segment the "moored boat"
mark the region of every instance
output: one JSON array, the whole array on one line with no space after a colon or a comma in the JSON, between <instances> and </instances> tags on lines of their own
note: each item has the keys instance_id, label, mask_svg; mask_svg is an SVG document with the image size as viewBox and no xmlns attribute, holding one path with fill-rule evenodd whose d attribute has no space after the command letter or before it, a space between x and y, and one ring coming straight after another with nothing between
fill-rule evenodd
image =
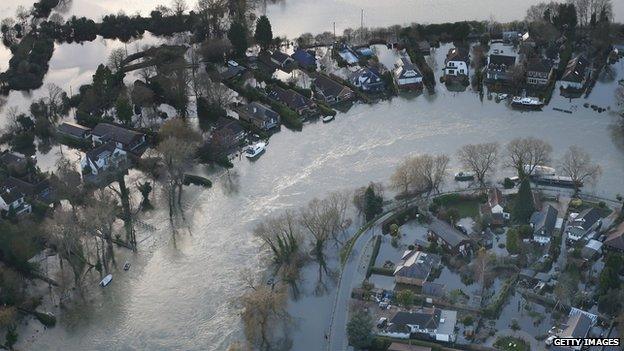
<instances>
[{"instance_id":1,"label":"moored boat","mask_svg":"<svg viewBox=\"0 0 624 351\"><path fill-rule=\"evenodd\" d=\"M323 116L322 119L323 123L327 123L333 120L334 120L334 115L326 115L328 116Z\"/></svg>"},{"instance_id":2,"label":"moored boat","mask_svg":"<svg viewBox=\"0 0 624 351\"><path fill-rule=\"evenodd\" d=\"M540 109L544 106L543 102L539 99L534 97L522 97L516 96L512 98L512 102L511 103L512 107L526 109Z\"/></svg>"},{"instance_id":3,"label":"moored boat","mask_svg":"<svg viewBox=\"0 0 624 351\"><path fill-rule=\"evenodd\" d=\"M474 180L475 176L474 173L468 172L463 172L463 171L455 174L454 177L456 181L470 181Z\"/></svg>"},{"instance_id":4,"label":"moored boat","mask_svg":"<svg viewBox=\"0 0 624 351\"><path fill-rule=\"evenodd\" d=\"M538 177L533 181L542 185L546 185L560 187L575 187L575 183L571 177L565 176L559 176L556 175L552 176L546 176ZM581 187L584 185L580 182L577 186Z\"/></svg>"},{"instance_id":5,"label":"moored boat","mask_svg":"<svg viewBox=\"0 0 624 351\"><path fill-rule=\"evenodd\" d=\"M105 286L109 285L112 280L113 277L112 274L109 274L103 278L100 283L100 285L103 287L107 287Z\"/></svg>"},{"instance_id":6,"label":"moored boat","mask_svg":"<svg viewBox=\"0 0 624 351\"><path fill-rule=\"evenodd\" d=\"M266 149L266 143L262 142L258 142L258 143L252 145L248 147L245 151L245 156L250 159L253 159L257 157L263 153Z\"/></svg>"},{"instance_id":7,"label":"moored boat","mask_svg":"<svg viewBox=\"0 0 624 351\"><path fill-rule=\"evenodd\" d=\"M128 271L130 268L130 264L129 262L125 262L124 266L123 267L124 271Z\"/></svg>"}]
</instances>

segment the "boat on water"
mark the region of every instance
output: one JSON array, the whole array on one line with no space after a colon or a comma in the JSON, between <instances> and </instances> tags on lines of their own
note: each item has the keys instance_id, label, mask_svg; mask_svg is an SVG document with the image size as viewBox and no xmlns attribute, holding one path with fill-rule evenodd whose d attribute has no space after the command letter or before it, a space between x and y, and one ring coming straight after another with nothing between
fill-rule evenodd
<instances>
[{"instance_id":1,"label":"boat on water","mask_svg":"<svg viewBox=\"0 0 624 351\"><path fill-rule=\"evenodd\" d=\"M112 274L109 274L103 278L100 283L100 285L103 287L107 287L105 286L109 285L113 278Z\"/></svg>"},{"instance_id":2,"label":"boat on water","mask_svg":"<svg viewBox=\"0 0 624 351\"><path fill-rule=\"evenodd\" d=\"M524 169L525 173L532 177L536 177L555 176L557 171L553 168L547 166L539 165L533 167L530 165L524 165Z\"/></svg>"},{"instance_id":3,"label":"boat on water","mask_svg":"<svg viewBox=\"0 0 624 351\"><path fill-rule=\"evenodd\" d=\"M257 143L252 145L248 147L245 151L245 156L250 159L253 159L257 157L263 153L266 149L266 143L264 142L259 142Z\"/></svg>"},{"instance_id":4,"label":"boat on water","mask_svg":"<svg viewBox=\"0 0 624 351\"><path fill-rule=\"evenodd\" d=\"M333 120L334 120L335 116L333 115L329 115L322 117L322 119L323 123L327 123Z\"/></svg>"},{"instance_id":5,"label":"boat on water","mask_svg":"<svg viewBox=\"0 0 624 351\"><path fill-rule=\"evenodd\" d=\"M504 93L500 93L495 96L497 102L503 101L507 99L508 99L509 95Z\"/></svg>"},{"instance_id":6,"label":"boat on water","mask_svg":"<svg viewBox=\"0 0 624 351\"><path fill-rule=\"evenodd\" d=\"M571 188L575 186L575 182L573 181L571 177L565 176L560 176L555 175L551 176L546 176L538 177L533 181L538 184L558 187L562 187ZM581 183L577 185L582 188L583 184Z\"/></svg>"},{"instance_id":7,"label":"boat on water","mask_svg":"<svg viewBox=\"0 0 624 351\"><path fill-rule=\"evenodd\" d=\"M123 267L124 271L128 271L129 270L131 265L130 264L129 262L125 262L124 266Z\"/></svg>"},{"instance_id":8,"label":"boat on water","mask_svg":"<svg viewBox=\"0 0 624 351\"><path fill-rule=\"evenodd\" d=\"M542 101L538 98L534 97L522 97L516 96L512 98L511 106L516 108L527 109L541 109L544 105Z\"/></svg>"},{"instance_id":9,"label":"boat on water","mask_svg":"<svg viewBox=\"0 0 624 351\"><path fill-rule=\"evenodd\" d=\"M463 171L455 174L454 177L456 181L470 181L474 180L475 176L474 173L470 172L463 172Z\"/></svg>"}]
</instances>

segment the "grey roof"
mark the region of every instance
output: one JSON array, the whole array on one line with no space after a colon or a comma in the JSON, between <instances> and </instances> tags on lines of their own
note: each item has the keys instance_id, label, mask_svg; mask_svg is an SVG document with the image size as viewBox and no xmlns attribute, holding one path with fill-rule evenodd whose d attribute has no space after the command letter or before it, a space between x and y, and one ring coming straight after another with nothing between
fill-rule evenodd
<instances>
[{"instance_id":1,"label":"grey roof","mask_svg":"<svg viewBox=\"0 0 624 351\"><path fill-rule=\"evenodd\" d=\"M590 63L582 56L578 56L570 60L567 65L561 80L565 81L574 82L582 82L585 77L585 73Z\"/></svg>"},{"instance_id":2,"label":"grey roof","mask_svg":"<svg viewBox=\"0 0 624 351\"><path fill-rule=\"evenodd\" d=\"M604 242L604 245L614 249L620 250L624 250L624 222L610 232L607 238Z\"/></svg>"},{"instance_id":3,"label":"grey roof","mask_svg":"<svg viewBox=\"0 0 624 351\"><path fill-rule=\"evenodd\" d=\"M296 110L310 106L313 103L310 99L295 91L291 89L286 90L278 86L273 86L271 90L268 95L275 100L281 102L287 106L291 108Z\"/></svg>"},{"instance_id":4,"label":"grey roof","mask_svg":"<svg viewBox=\"0 0 624 351\"><path fill-rule=\"evenodd\" d=\"M100 145L90 150L86 153L86 157L94 162L99 158L104 155L108 155L112 154L117 147L115 143L113 142L108 142Z\"/></svg>"},{"instance_id":5,"label":"grey roof","mask_svg":"<svg viewBox=\"0 0 624 351\"><path fill-rule=\"evenodd\" d=\"M541 58L533 58L527 60L527 65L526 70L527 72L531 72L550 73L553 67L553 63L552 60L545 59Z\"/></svg>"},{"instance_id":6,"label":"grey roof","mask_svg":"<svg viewBox=\"0 0 624 351\"><path fill-rule=\"evenodd\" d=\"M227 80L231 79L241 74L246 71L246 68L240 65L236 66L228 66L227 70L226 70L222 73L221 74L221 78Z\"/></svg>"},{"instance_id":7,"label":"grey roof","mask_svg":"<svg viewBox=\"0 0 624 351\"><path fill-rule=\"evenodd\" d=\"M438 255L415 250L412 250L405 253L400 261L397 265L394 274L396 276L418 279L426 279L429 275L432 269L436 267L440 264L441 260Z\"/></svg>"},{"instance_id":8,"label":"grey roof","mask_svg":"<svg viewBox=\"0 0 624 351\"><path fill-rule=\"evenodd\" d=\"M24 194L17 189L15 187L5 183L0 186L0 196L6 204L10 204L23 197L24 197Z\"/></svg>"},{"instance_id":9,"label":"grey roof","mask_svg":"<svg viewBox=\"0 0 624 351\"><path fill-rule=\"evenodd\" d=\"M469 55L467 50L463 48L459 47L460 48L456 47L449 49L449 50L446 57L446 62L451 61L463 61L467 63L469 63Z\"/></svg>"},{"instance_id":10,"label":"grey roof","mask_svg":"<svg viewBox=\"0 0 624 351\"><path fill-rule=\"evenodd\" d=\"M271 109L267 106L257 102L251 102L244 107L245 112L257 119L266 121L277 120L279 119L279 114Z\"/></svg>"},{"instance_id":11,"label":"grey roof","mask_svg":"<svg viewBox=\"0 0 624 351\"><path fill-rule=\"evenodd\" d=\"M278 50L275 50L272 54L271 58L277 61L281 64L284 64L288 59L292 60L292 58L288 55Z\"/></svg>"},{"instance_id":12,"label":"grey roof","mask_svg":"<svg viewBox=\"0 0 624 351\"><path fill-rule=\"evenodd\" d=\"M82 138L85 134L91 131L91 129L87 127L83 126L79 124L68 122L63 122L62 124L58 126L58 131L61 133L73 136L78 138Z\"/></svg>"},{"instance_id":13,"label":"grey roof","mask_svg":"<svg viewBox=\"0 0 624 351\"><path fill-rule=\"evenodd\" d=\"M395 314L389 322L395 324L408 325L415 325L419 326L419 329L435 329L438 327L441 313L441 310L436 308L426 308L419 311L410 313L411 312L400 311Z\"/></svg>"},{"instance_id":14,"label":"grey roof","mask_svg":"<svg viewBox=\"0 0 624 351\"><path fill-rule=\"evenodd\" d=\"M467 241L469 240L468 236L467 236L449 224L443 221L436 218L433 218L429 226L429 230L434 233L441 238L450 245L454 247L460 245L463 241Z\"/></svg>"},{"instance_id":15,"label":"grey roof","mask_svg":"<svg viewBox=\"0 0 624 351\"><path fill-rule=\"evenodd\" d=\"M549 205L546 208L539 212L534 212L531 217L530 222L533 226L534 235L543 236L551 236L556 224L558 212L553 206Z\"/></svg>"},{"instance_id":16,"label":"grey roof","mask_svg":"<svg viewBox=\"0 0 624 351\"><path fill-rule=\"evenodd\" d=\"M516 57L512 56L495 54L491 54L489 57L489 65L491 65L503 67L508 68L514 65L516 61Z\"/></svg>"},{"instance_id":17,"label":"grey roof","mask_svg":"<svg viewBox=\"0 0 624 351\"><path fill-rule=\"evenodd\" d=\"M429 282L424 282L422 286L422 293L426 295L437 297L441 297L445 295L446 287L444 284Z\"/></svg>"},{"instance_id":18,"label":"grey roof","mask_svg":"<svg viewBox=\"0 0 624 351\"><path fill-rule=\"evenodd\" d=\"M398 79L403 78L408 71L413 71L415 72L417 77L422 77L422 74L416 65L414 65L408 57L402 56L399 61L400 63L394 73L395 75ZM408 78L412 78L414 77L410 77Z\"/></svg>"},{"instance_id":19,"label":"grey roof","mask_svg":"<svg viewBox=\"0 0 624 351\"><path fill-rule=\"evenodd\" d=\"M113 141L118 142L124 145L129 145L141 138L144 134L131 130L115 125L107 123L98 123L92 131L92 134L99 137L104 141Z\"/></svg>"},{"instance_id":20,"label":"grey roof","mask_svg":"<svg viewBox=\"0 0 624 351\"><path fill-rule=\"evenodd\" d=\"M336 97L340 95L340 94L346 87L339 83L321 74L317 74L314 82L314 86L319 90L326 96L332 96Z\"/></svg>"},{"instance_id":21,"label":"grey roof","mask_svg":"<svg viewBox=\"0 0 624 351\"><path fill-rule=\"evenodd\" d=\"M574 218L573 225L581 227L586 230L590 228L601 218L600 211L595 208L591 207L584 210L576 217Z\"/></svg>"},{"instance_id":22,"label":"grey roof","mask_svg":"<svg viewBox=\"0 0 624 351\"><path fill-rule=\"evenodd\" d=\"M566 328L560 333L560 337L566 337L581 338L586 337L589 331L594 323L585 313L576 313L578 314L571 315L568 319Z\"/></svg>"}]
</instances>

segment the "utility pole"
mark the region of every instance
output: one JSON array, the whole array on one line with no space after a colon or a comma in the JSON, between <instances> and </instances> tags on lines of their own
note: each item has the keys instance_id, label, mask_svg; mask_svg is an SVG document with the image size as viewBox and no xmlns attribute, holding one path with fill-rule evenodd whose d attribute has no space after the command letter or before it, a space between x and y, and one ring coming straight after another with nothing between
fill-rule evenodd
<instances>
[{"instance_id":1,"label":"utility pole","mask_svg":"<svg viewBox=\"0 0 624 351\"><path fill-rule=\"evenodd\" d=\"M336 39L336 23L334 20L333 25L334 41L335 43Z\"/></svg>"}]
</instances>

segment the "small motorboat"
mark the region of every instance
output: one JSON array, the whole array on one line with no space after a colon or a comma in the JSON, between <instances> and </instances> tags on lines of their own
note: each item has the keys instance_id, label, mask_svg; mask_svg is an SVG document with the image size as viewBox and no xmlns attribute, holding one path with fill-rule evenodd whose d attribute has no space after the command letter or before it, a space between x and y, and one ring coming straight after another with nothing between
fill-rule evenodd
<instances>
[{"instance_id":1,"label":"small motorboat","mask_svg":"<svg viewBox=\"0 0 624 351\"><path fill-rule=\"evenodd\" d=\"M470 181L474 180L475 176L473 173L469 172L463 172L463 171L455 174L454 177L456 181Z\"/></svg>"},{"instance_id":2,"label":"small motorboat","mask_svg":"<svg viewBox=\"0 0 624 351\"><path fill-rule=\"evenodd\" d=\"M322 119L323 123L327 123L333 120L334 120L335 116L333 115L329 115L322 117Z\"/></svg>"},{"instance_id":3,"label":"small motorboat","mask_svg":"<svg viewBox=\"0 0 624 351\"><path fill-rule=\"evenodd\" d=\"M123 267L124 271L128 271L130 268L131 264L129 262L125 262L124 266Z\"/></svg>"},{"instance_id":4,"label":"small motorboat","mask_svg":"<svg viewBox=\"0 0 624 351\"><path fill-rule=\"evenodd\" d=\"M512 107L527 109L533 109L537 110L542 108L544 104L541 100L535 97L523 97L515 96L512 100L512 104L511 102Z\"/></svg>"},{"instance_id":5,"label":"small motorboat","mask_svg":"<svg viewBox=\"0 0 624 351\"><path fill-rule=\"evenodd\" d=\"M507 96L509 95L504 93L500 93L496 95L496 101L498 102L502 101L507 100L509 96Z\"/></svg>"},{"instance_id":6,"label":"small motorboat","mask_svg":"<svg viewBox=\"0 0 624 351\"><path fill-rule=\"evenodd\" d=\"M100 283L100 285L103 287L107 287L105 286L109 285L113 278L112 274L109 274L103 278Z\"/></svg>"},{"instance_id":7,"label":"small motorboat","mask_svg":"<svg viewBox=\"0 0 624 351\"><path fill-rule=\"evenodd\" d=\"M253 159L257 157L263 153L266 149L266 143L262 142L258 142L258 143L252 145L248 147L245 151L245 156L250 159Z\"/></svg>"}]
</instances>

